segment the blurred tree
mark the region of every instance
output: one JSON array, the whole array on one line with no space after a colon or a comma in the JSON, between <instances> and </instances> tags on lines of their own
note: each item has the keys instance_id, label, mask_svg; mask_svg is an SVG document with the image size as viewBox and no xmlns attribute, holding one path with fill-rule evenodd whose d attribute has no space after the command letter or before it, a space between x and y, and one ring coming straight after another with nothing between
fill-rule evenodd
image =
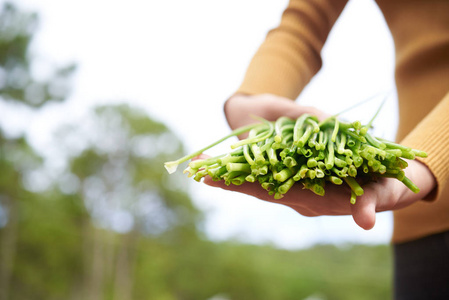
<instances>
[{"instance_id":1,"label":"blurred tree","mask_svg":"<svg viewBox=\"0 0 449 300\"><path fill-rule=\"evenodd\" d=\"M70 65L59 68L53 68L49 78L37 80L33 74L31 56L29 47L37 25L37 14L24 12L11 2L3 2L0 11L0 101L7 103L20 103L27 107L39 107L50 101L60 101L65 98L68 92L68 83L75 66ZM11 290L10 285L13 276L18 248L20 222L22 217L21 204L33 195L25 187L26 177L37 169L42 161L29 145L23 136L15 137L9 137L0 127L0 224L2 229L0 233L0 299L7 299Z\"/></svg>"},{"instance_id":2,"label":"blurred tree","mask_svg":"<svg viewBox=\"0 0 449 300\"><path fill-rule=\"evenodd\" d=\"M177 139L163 124L153 121L141 111L124 106L98 108L89 121L90 127L80 127L78 123L65 133L78 146L65 148L68 167L59 174L48 174L42 159L29 145L25 136L12 137L0 130L0 242L0 299L50 299L71 296L75 299L100 299L104 296L119 299L129 299L132 292L134 253L139 236L148 236L164 240L169 243L181 243L195 239L197 233L195 225L200 215L191 202L186 191L186 185L173 176L168 177L161 167L170 155L182 155L182 147ZM28 108L40 108L50 101L62 101L68 96L71 77L75 69L74 65L60 67L48 66L44 69L53 71L41 74L38 59L31 52L31 42L38 26L37 14L25 12L12 2L3 2L0 13L0 101L6 105L19 104L8 107L9 112L22 117L21 110ZM73 149L80 149L84 146L81 152L74 153ZM65 139L57 142L70 142Z\"/></svg>"},{"instance_id":3,"label":"blurred tree","mask_svg":"<svg viewBox=\"0 0 449 300\"><path fill-rule=\"evenodd\" d=\"M65 133L74 139L75 144L86 146L83 150L73 155L73 148L65 148L70 167L62 172L56 182L52 182L53 175L45 174L43 161L28 144L25 136L11 137L0 131L0 229L0 299L15 299L28 298L48 299L64 295L75 295L91 299L100 299L110 290L109 295L116 295L116 299L129 299L132 290L133 272L133 251L140 235L164 237L168 241L190 240L196 233L195 226L199 213L193 206L186 192L186 185L176 180L176 176L166 176L161 167L170 155L181 155L182 148L179 142L165 126L152 120L140 111L123 106L98 108L90 121L91 127L84 127L84 133L77 130ZM51 101L62 101L67 97L74 66L70 65L59 68L53 67L51 72L42 77L35 65L36 59L30 51L30 46L38 25L37 14L25 12L11 2L4 2L0 12L0 102L22 104L9 109L20 118L22 108L39 108ZM72 129L80 129L77 123ZM43 269L45 276L39 276Z\"/></svg>"},{"instance_id":4,"label":"blurred tree","mask_svg":"<svg viewBox=\"0 0 449 300\"><path fill-rule=\"evenodd\" d=\"M30 194L24 187L22 180L22 174L26 174L36 168L39 164L40 160L23 138L13 139L6 139L0 129L0 222L2 229L0 232L0 299L8 299L10 285L17 251L18 229L19 216L20 212L19 202L27 198Z\"/></svg>"},{"instance_id":5,"label":"blurred tree","mask_svg":"<svg viewBox=\"0 0 449 300\"><path fill-rule=\"evenodd\" d=\"M34 35L38 27L38 18L37 14L24 12L11 2L4 2L0 11L0 96L2 101L20 102L30 107L40 107L50 101L63 101L67 96L70 90L70 81L75 69L75 64L69 64L62 67L50 66L48 74L42 74L41 69L35 65L41 62L38 57L33 56L30 52L30 46Z\"/></svg>"},{"instance_id":6,"label":"blurred tree","mask_svg":"<svg viewBox=\"0 0 449 300\"><path fill-rule=\"evenodd\" d=\"M97 107L90 117L76 124L59 129L57 144L62 147L62 153L68 155L69 166L62 176L60 184L64 186L67 179L76 183L77 189L72 191L82 198L95 226L91 226L90 220L83 226L90 229L83 233L88 245L85 252L87 293L83 299L100 299L104 293L106 285L111 287L111 295L116 295L120 299L131 299L134 269L137 257L135 253L140 238L145 237L185 246L198 239L196 227L202 215L193 205L188 195L186 182L178 176L169 176L161 166L171 157L183 155L183 150L178 138L164 125L151 119L143 110L124 105ZM116 250L110 251L110 245L116 245Z\"/></svg>"}]
</instances>

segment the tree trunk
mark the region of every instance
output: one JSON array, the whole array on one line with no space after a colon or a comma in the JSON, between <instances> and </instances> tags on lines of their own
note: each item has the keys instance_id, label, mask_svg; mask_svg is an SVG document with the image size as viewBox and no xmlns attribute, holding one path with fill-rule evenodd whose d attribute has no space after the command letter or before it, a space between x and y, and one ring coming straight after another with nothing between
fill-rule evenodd
<instances>
[{"instance_id":1,"label":"tree trunk","mask_svg":"<svg viewBox=\"0 0 449 300\"><path fill-rule=\"evenodd\" d=\"M84 261L85 274L84 279L84 295L83 299L90 300L94 300L103 299L104 289L104 280L105 276L104 271L104 245L102 231L92 225L90 221L87 221L85 228Z\"/></svg>"},{"instance_id":2,"label":"tree trunk","mask_svg":"<svg viewBox=\"0 0 449 300\"><path fill-rule=\"evenodd\" d=\"M132 299L134 271L136 235L133 231L125 235L122 235L120 239L120 243L118 246L118 250L116 262L113 299L116 300L127 300Z\"/></svg>"},{"instance_id":3,"label":"tree trunk","mask_svg":"<svg viewBox=\"0 0 449 300\"><path fill-rule=\"evenodd\" d=\"M9 292L14 265L14 260L15 260L17 244L18 226L18 222L17 203L16 203L8 198L6 198L6 206L9 210L8 215L8 221L4 228L1 230L0 241L0 247L1 251L0 256L0 300L5 300L9 299Z\"/></svg>"}]
</instances>

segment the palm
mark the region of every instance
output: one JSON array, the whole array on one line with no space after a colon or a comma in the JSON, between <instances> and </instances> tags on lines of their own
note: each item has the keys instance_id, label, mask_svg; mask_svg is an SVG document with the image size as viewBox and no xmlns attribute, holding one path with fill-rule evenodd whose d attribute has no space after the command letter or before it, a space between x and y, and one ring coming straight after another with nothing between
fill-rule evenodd
<instances>
[{"instance_id":1,"label":"palm","mask_svg":"<svg viewBox=\"0 0 449 300\"><path fill-rule=\"evenodd\" d=\"M276 200L271 196L257 183L251 183L247 182L238 186L231 185L227 186L223 181L212 181L211 177L206 177L204 182L208 185L253 196L259 199L288 206L302 215L310 217L324 215L353 215L355 222L361 227L365 229L369 229L373 227L375 222L376 202L378 196L375 191L381 191L378 187L371 185L364 186L365 193L363 197L359 197L355 205L350 203L350 190L346 186L326 185L326 196L320 196L315 194L309 190L303 189L299 184L294 186L285 194L283 198ZM384 188L395 183L386 180L380 183ZM396 205L393 200L383 210L392 208Z\"/></svg>"}]
</instances>

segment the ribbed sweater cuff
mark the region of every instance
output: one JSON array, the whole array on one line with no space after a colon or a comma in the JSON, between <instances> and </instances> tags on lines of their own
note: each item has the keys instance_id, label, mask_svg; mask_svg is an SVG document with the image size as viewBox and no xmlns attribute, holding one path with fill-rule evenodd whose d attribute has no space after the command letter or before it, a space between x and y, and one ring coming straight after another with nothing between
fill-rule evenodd
<instances>
[{"instance_id":1,"label":"ribbed sweater cuff","mask_svg":"<svg viewBox=\"0 0 449 300\"><path fill-rule=\"evenodd\" d=\"M434 175L438 186L428 195L425 198L425 200L434 200L438 199L444 186L448 183L449 173L449 92L440 102L401 142L401 144L409 147L427 152L428 158L419 158L418 160L426 165Z\"/></svg>"}]
</instances>

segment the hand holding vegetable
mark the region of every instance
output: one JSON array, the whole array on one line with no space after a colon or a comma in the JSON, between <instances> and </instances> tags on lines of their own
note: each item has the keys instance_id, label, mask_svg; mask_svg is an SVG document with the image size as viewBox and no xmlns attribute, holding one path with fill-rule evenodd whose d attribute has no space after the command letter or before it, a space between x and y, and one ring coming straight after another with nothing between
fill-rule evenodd
<instances>
[{"instance_id":1,"label":"hand holding vegetable","mask_svg":"<svg viewBox=\"0 0 449 300\"><path fill-rule=\"evenodd\" d=\"M374 226L376 212L401 208L418 200L431 191L435 184L433 177L425 165L413 160L417 156L426 157L426 153L374 137L368 132L371 122L364 126L358 122L348 123L342 122L334 116L330 117L313 108L299 106L290 100L270 95L254 96L245 96L237 95L226 102L225 112L231 127L236 129L229 135L207 147L176 161L165 163L167 170L172 173L178 164L192 158L229 137L248 133L247 137L233 145L234 151L220 156L192 161L185 171L197 181L205 177L205 184L251 195L263 200L287 205L304 216L333 215L345 215L352 214L356 223L366 230ZM263 122L248 124L255 121L249 117L252 113L257 113ZM411 159L410 164L403 159Z\"/></svg>"},{"instance_id":2,"label":"hand holding vegetable","mask_svg":"<svg viewBox=\"0 0 449 300\"><path fill-rule=\"evenodd\" d=\"M433 175L425 165L417 161L410 161L408 166L405 170L405 175L418 186L420 192L416 194L399 181L391 178L380 178L376 183L369 183L363 186L364 193L353 206L347 201L350 191L346 186L336 185L329 185L326 189L326 195L322 197L312 193L299 186L294 186L282 199L274 200L260 185L252 183L245 183L239 186L235 185L227 185L219 181L213 181L210 177L206 177L204 181L208 185L236 191L254 196L263 200L280 203L290 207L301 214L307 216L332 215L352 215L356 223L365 230L373 227L375 222L375 213L405 207L422 198L432 190L436 184ZM328 115L315 108L301 106L290 100L274 95L267 94L250 96L242 95L235 95L228 100L225 107L225 111L228 122L232 130L255 121L251 119L250 114L262 116L268 120L275 120L282 115L295 118L305 113L317 116L321 120L325 119Z\"/></svg>"},{"instance_id":3,"label":"hand holding vegetable","mask_svg":"<svg viewBox=\"0 0 449 300\"><path fill-rule=\"evenodd\" d=\"M327 185L325 195L321 196L311 192L299 185L295 185L281 198L276 200L271 196L257 183L246 182L241 185L227 185L222 181L213 181L211 177L206 176L203 182L208 185L221 188L227 190L243 193L266 201L285 205L293 209L302 215L307 216L336 215L352 215L355 222L362 228L367 230L372 228L375 224L375 213L403 208L421 199L431 191L435 185L435 181L432 174L425 165L417 161L410 161L408 166L405 171L405 175L418 186L420 191L416 194L409 189L401 182L393 178L381 178L376 182L372 182L362 185L365 194L358 197L354 205L347 201L351 193L350 189L344 185Z\"/></svg>"}]
</instances>

